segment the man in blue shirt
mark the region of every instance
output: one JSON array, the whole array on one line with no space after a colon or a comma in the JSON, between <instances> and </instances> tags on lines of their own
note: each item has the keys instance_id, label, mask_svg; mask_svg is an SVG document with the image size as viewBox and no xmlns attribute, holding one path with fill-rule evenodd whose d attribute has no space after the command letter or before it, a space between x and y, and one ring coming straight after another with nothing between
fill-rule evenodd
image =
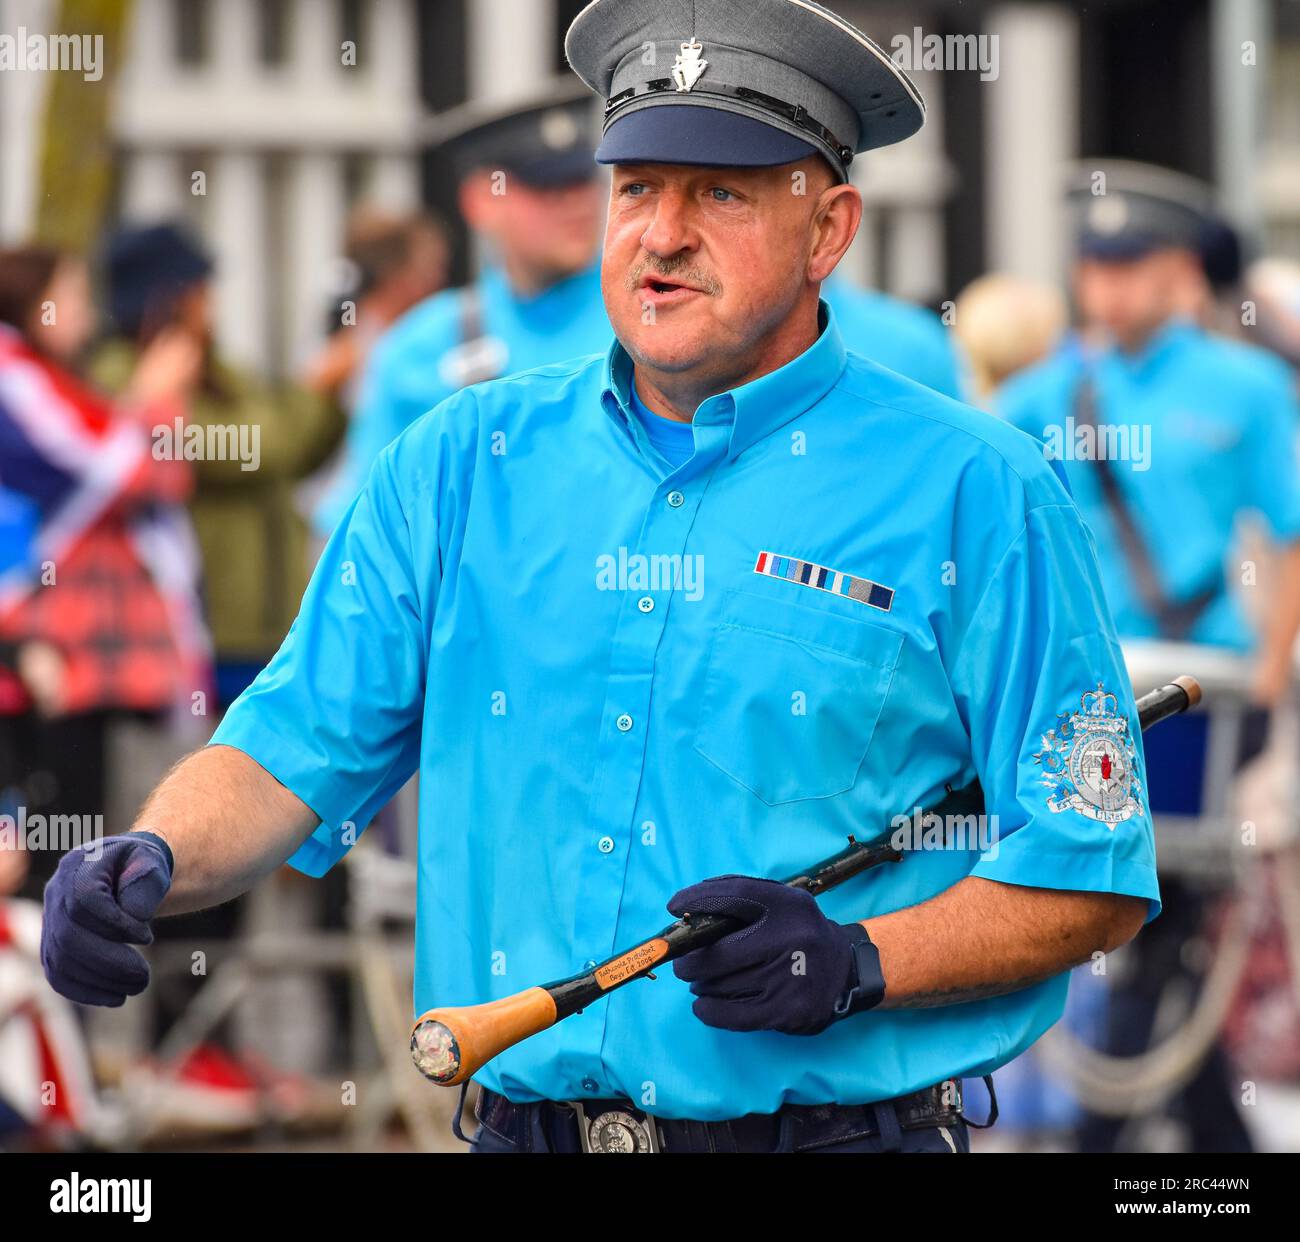
<instances>
[{"instance_id":1,"label":"man in blue shirt","mask_svg":"<svg viewBox=\"0 0 1300 1242\"><path fill-rule=\"evenodd\" d=\"M1095 535L1108 600L1121 636L1198 642L1256 654L1255 701L1273 707L1290 681L1291 652L1300 622L1300 481L1297 477L1295 434L1300 420L1288 367L1262 349L1206 332L1189 314L1204 284L1202 241L1214 231L1215 218L1198 184L1166 170L1116 161L1082 170L1071 196L1079 251L1073 279L1085 336L1009 382L997 397L999 413L1045 443L1048 453L1063 462L1073 494ZM1261 518L1279 546L1270 581L1257 583L1271 599L1263 629L1255 633L1227 579L1241 517Z\"/></svg>"},{"instance_id":2,"label":"man in blue shirt","mask_svg":"<svg viewBox=\"0 0 1300 1242\"><path fill-rule=\"evenodd\" d=\"M1060 1018L1069 966L1122 944L1160 910L1137 716L1085 526L1038 444L1013 429L848 352L820 288L852 242L862 204L846 173L854 153L908 137L924 121L921 99L885 53L835 14L809 3L603 0L578 16L565 43L571 65L608 103L599 159L614 165L601 285L617 339L607 352L461 390L386 449L324 554L291 637L212 741L166 779L107 862L71 861L49 891L47 969L56 987L85 1001L115 1004L147 983L143 962L122 941L148 934L147 920L240 892L284 859L316 876L342 858L373 813L418 768L422 799L415 1009L489 1001L590 967L683 913L723 912L746 926L507 1050L479 1071L479 1151L609 1149L967 1151L958 1078L989 1074ZM909 856L816 899L773 881L841 848L846 836L894 828ZM957 835L913 813L979 778L988 812Z\"/></svg>"},{"instance_id":3,"label":"man in blue shirt","mask_svg":"<svg viewBox=\"0 0 1300 1242\"><path fill-rule=\"evenodd\" d=\"M1299 418L1288 368L1263 350L1206 332L1191 315L1205 300L1206 268L1224 232L1207 189L1187 177L1150 166L1115 161L1082 166L1069 195L1078 252L1073 278L1083 333L1046 362L1017 376L999 393L998 408L1010 422L1043 440L1049 455L1063 463L1074 495L1097 542L1103 585L1120 634L1127 638L1195 642L1253 654L1255 668L1237 761L1243 763L1264 748L1270 714L1292 681L1292 652L1300 619L1300 503L1295 440ZM1170 986L1196 988L1201 976L1187 967L1183 943L1200 933L1206 897L1199 882L1164 877L1165 918L1134 949L1128 970L1111 990L1107 1052L1131 1057L1145 1049L1162 996ZM1224 1054L1215 1046L1172 1103L1188 1122L1190 1148L1201 1151L1250 1150ZM1196 721L1169 730L1160 744L1178 757L1177 778L1156 782L1151 792L1156 812L1184 802L1201 778L1191 757L1204 742ZM1230 567L1243 516L1261 520L1277 544L1267 567ZM1094 1116L1080 1129L1086 1150L1112 1150L1122 1138L1122 1119ZM1228 575L1262 592L1262 629L1252 628Z\"/></svg>"},{"instance_id":4,"label":"man in blue shirt","mask_svg":"<svg viewBox=\"0 0 1300 1242\"><path fill-rule=\"evenodd\" d=\"M463 386L607 348L612 334L600 294L597 254L604 184L593 161L592 99L580 84L565 78L531 99L503 109L471 103L440 118L439 154L458 177L458 205L472 233L486 249L479 275L465 288L442 291L408 311L379 339L363 373L340 474L313 516L317 531L327 537L355 498L379 452L416 419Z\"/></svg>"},{"instance_id":5,"label":"man in blue shirt","mask_svg":"<svg viewBox=\"0 0 1300 1242\"><path fill-rule=\"evenodd\" d=\"M330 534L358 491L379 452L417 419L463 385L608 348L613 336L600 294L598 265L594 263L600 190L588 135L591 95L578 84L556 84L537 101L496 113L474 103L443 118L442 153L461 176L459 199L464 219L489 248L488 260L471 286L438 293L403 316L379 341L365 369L339 475L317 509L313 522L321 536ZM833 276L824 289L848 348L956 399L965 396L957 353L940 321L918 306Z\"/></svg>"}]
</instances>

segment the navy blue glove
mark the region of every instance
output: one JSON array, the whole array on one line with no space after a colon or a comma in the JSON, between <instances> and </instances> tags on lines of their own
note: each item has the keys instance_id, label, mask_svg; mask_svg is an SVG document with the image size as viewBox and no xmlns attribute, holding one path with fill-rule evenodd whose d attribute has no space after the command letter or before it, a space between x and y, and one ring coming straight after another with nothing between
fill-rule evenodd
<instances>
[{"instance_id":1,"label":"navy blue glove","mask_svg":"<svg viewBox=\"0 0 1300 1242\"><path fill-rule=\"evenodd\" d=\"M45 889L40 957L49 983L59 994L81 1003L116 1007L148 986L149 969L141 953L130 945L149 945L154 938L149 924L171 885L173 856L165 841L151 833L136 832L112 837L97 843L96 858L88 846L67 852Z\"/></svg>"},{"instance_id":2,"label":"navy blue glove","mask_svg":"<svg viewBox=\"0 0 1300 1242\"><path fill-rule=\"evenodd\" d=\"M789 1034L816 1035L838 1019L878 1004L885 995L877 951L860 923L838 924L824 915L811 893L770 880L728 874L685 888L669 899L668 910L679 918L686 914L717 914L743 920L746 926L703 948L692 951L674 962L675 975L691 984L694 1014L707 1025L737 1031L771 1030Z\"/></svg>"}]
</instances>

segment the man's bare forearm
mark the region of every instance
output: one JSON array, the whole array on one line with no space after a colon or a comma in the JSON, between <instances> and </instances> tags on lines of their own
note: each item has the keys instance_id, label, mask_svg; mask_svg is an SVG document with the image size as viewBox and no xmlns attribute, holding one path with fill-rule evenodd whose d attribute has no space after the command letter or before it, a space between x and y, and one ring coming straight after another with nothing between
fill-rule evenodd
<instances>
[{"instance_id":1,"label":"man's bare forearm","mask_svg":"<svg viewBox=\"0 0 1300 1242\"><path fill-rule=\"evenodd\" d=\"M1263 623L1264 629L1252 688L1252 698L1256 703L1269 707L1277 706L1285 695L1293 677L1293 653L1300 628L1300 542L1290 542L1277 549L1276 566L1272 574L1274 581Z\"/></svg>"},{"instance_id":2,"label":"man's bare forearm","mask_svg":"<svg viewBox=\"0 0 1300 1242\"><path fill-rule=\"evenodd\" d=\"M1142 926L1148 905L1145 899L1107 893L1092 893L1023 887L970 877L924 903L862 922L879 951L887 991L881 1008L925 1008L956 1004L1001 995L1030 986L1090 959L1096 952L1107 953L1131 939Z\"/></svg>"},{"instance_id":3,"label":"man's bare forearm","mask_svg":"<svg viewBox=\"0 0 1300 1242\"><path fill-rule=\"evenodd\" d=\"M178 764L149 796L133 828L153 832L166 840L174 855L173 884L158 913L175 915L216 905L240 895L283 863L320 823L316 814L251 758L235 748L217 745L199 750Z\"/></svg>"}]
</instances>

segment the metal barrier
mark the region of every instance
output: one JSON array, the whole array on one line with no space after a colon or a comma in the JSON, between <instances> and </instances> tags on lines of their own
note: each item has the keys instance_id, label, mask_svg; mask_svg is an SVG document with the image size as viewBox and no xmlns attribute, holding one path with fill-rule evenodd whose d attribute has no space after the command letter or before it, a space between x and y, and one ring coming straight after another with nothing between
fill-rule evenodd
<instances>
[{"instance_id":1,"label":"metal barrier","mask_svg":"<svg viewBox=\"0 0 1300 1242\"><path fill-rule=\"evenodd\" d=\"M1202 645L1133 641L1122 645L1133 686L1159 685L1184 672L1196 677L1203 689L1202 705L1144 735L1149 802L1155 823L1160 871L1226 887L1238 883L1253 854L1242 846L1247 819L1236 801L1241 754L1262 722L1262 713L1251 705L1248 697L1253 661L1241 654ZM1286 773L1290 789L1275 794L1288 809L1295 805L1293 764ZM1294 841L1297 827L1295 813L1288 810L1285 841Z\"/></svg>"}]
</instances>

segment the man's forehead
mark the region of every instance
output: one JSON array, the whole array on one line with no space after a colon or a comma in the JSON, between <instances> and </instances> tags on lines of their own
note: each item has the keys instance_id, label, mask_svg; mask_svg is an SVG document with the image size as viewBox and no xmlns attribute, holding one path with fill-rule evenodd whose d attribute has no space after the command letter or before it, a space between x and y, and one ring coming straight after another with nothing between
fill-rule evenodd
<instances>
[{"instance_id":1,"label":"man's forehead","mask_svg":"<svg viewBox=\"0 0 1300 1242\"><path fill-rule=\"evenodd\" d=\"M565 38L566 61L589 87L606 101L597 163L643 160L741 159L749 167L778 166L814 153L824 156L837 181L846 181L854 153L903 140L923 124L924 106L918 93L890 56L842 17L806 0L594 0L576 17Z\"/></svg>"}]
</instances>

